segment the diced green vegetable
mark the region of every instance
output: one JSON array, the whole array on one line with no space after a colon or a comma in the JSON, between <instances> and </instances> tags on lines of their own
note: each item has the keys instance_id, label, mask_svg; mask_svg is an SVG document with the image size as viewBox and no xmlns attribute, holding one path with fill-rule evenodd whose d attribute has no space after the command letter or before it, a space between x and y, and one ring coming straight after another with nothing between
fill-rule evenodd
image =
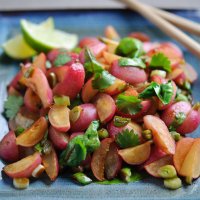
<instances>
[{"instance_id":1,"label":"diced green vegetable","mask_svg":"<svg viewBox=\"0 0 200 200\"><path fill-rule=\"evenodd\" d=\"M9 95L7 99L4 103L5 116L9 119L13 119L16 115L18 112L20 108L23 104L23 98L20 96Z\"/></svg>"},{"instance_id":2,"label":"diced green vegetable","mask_svg":"<svg viewBox=\"0 0 200 200\"><path fill-rule=\"evenodd\" d=\"M169 189L175 190L180 188L181 186L182 188L182 182L180 178L176 177L175 178L165 179L164 182L164 186Z\"/></svg>"},{"instance_id":3,"label":"diced green vegetable","mask_svg":"<svg viewBox=\"0 0 200 200\"><path fill-rule=\"evenodd\" d=\"M63 96L65 95L60 96L56 95L58 96L54 96L53 98L56 105L65 106L70 106L70 98L67 96Z\"/></svg>"},{"instance_id":4,"label":"diced green vegetable","mask_svg":"<svg viewBox=\"0 0 200 200\"><path fill-rule=\"evenodd\" d=\"M175 131L171 131L170 133L176 142L180 140L181 139L181 135L177 132Z\"/></svg>"},{"instance_id":5,"label":"diced green vegetable","mask_svg":"<svg viewBox=\"0 0 200 200\"><path fill-rule=\"evenodd\" d=\"M171 63L168 57L167 57L162 53L158 53L154 55L153 56L151 59L149 67L153 69L159 69L164 70L168 72L171 72Z\"/></svg>"},{"instance_id":6,"label":"diced green vegetable","mask_svg":"<svg viewBox=\"0 0 200 200\"><path fill-rule=\"evenodd\" d=\"M104 128L103 128L99 130L98 133L99 139L104 139L108 137L109 137L109 135L108 131Z\"/></svg>"},{"instance_id":7,"label":"diced green vegetable","mask_svg":"<svg viewBox=\"0 0 200 200\"><path fill-rule=\"evenodd\" d=\"M122 168L120 171L120 178L124 181L128 183L131 181L131 176L132 174L131 169L126 167L127 168Z\"/></svg>"},{"instance_id":8,"label":"diced green vegetable","mask_svg":"<svg viewBox=\"0 0 200 200\"><path fill-rule=\"evenodd\" d=\"M192 184L193 178L191 177L186 177L185 180L186 183L190 185Z\"/></svg>"},{"instance_id":9,"label":"diced green vegetable","mask_svg":"<svg viewBox=\"0 0 200 200\"><path fill-rule=\"evenodd\" d=\"M143 130L142 133L143 138L146 140L151 140L153 136L152 135L152 131L150 130Z\"/></svg>"},{"instance_id":10,"label":"diced green vegetable","mask_svg":"<svg viewBox=\"0 0 200 200\"><path fill-rule=\"evenodd\" d=\"M177 176L176 170L174 166L172 165L167 165L160 167L158 171L159 176L163 178L173 178Z\"/></svg>"},{"instance_id":11,"label":"diced green vegetable","mask_svg":"<svg viewBox=\"0 0 200 200\"><path fill-rule=\"evenodd\" d=\"M71 61L71 57L65 53L60 53L56 58L53 63L54 66L57 67L62 66Z\"/></svg>"},{"instance_id":12,"label":"diced green vegetable","mask_svg":"<svg viewBox=\"0 0 200 200\"><path fill-rule=\"evenodd\" d=\"M74 178L72 179L79 183L83 185L87 185L91 183L92 183L92 179L91 179L83 173L82 172L78 172L78 173L73 174L72 178Z\"/></svg>"},{"instance_id":13,"label":"diced green vegetable","mask_svg":"<svg viewBox=\"0 0 200 200\"><path fill-rule=\"evenodd\" d=\"M126 129L124 130L118 134L116 135L115 139L116 143L121 147L119 148L127 148L136 146L140 144L139 138L137 133L136 135L133 130L130 130Z\"/></svg>"},{"instance_id":14,"label":"diced green vegetable","mask_svg":"<svg viewBox=\"0 0 200 200\"><path fill-rule=\"evenodd\" d=\"M131 96L127 96L123 94L121 94L119 95L118 96L116 100L116 104L119 110L124 113L129 114L135 114L139 112L142 108L141 102L143 101L137 98L139 97Z\"/></svg>"},{"instance_id":15,"label":"diced green vegetable","mask_svg":"<svg viewBox=\"0 0 200 200\"><path fill-rule=\"evenodd\" d=\"M115 126L118 127L122 127L126 125L130 122L131 122L131 119L130 118L126 118L119 116L115 116L113 121Z\"/></svg>"}]
</instances>

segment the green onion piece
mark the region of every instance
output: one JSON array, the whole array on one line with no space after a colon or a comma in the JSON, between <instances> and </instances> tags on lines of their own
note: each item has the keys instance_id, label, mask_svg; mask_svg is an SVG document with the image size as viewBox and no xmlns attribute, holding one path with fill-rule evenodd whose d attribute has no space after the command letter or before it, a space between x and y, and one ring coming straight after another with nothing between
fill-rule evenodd
<instances>
[{"instance_id":1,"label":"green onion piece","mask_svg":"<svg viewBox=\"0 0 200 200\"><path fill-rule=\"evenodd\" d=\"M160 167L158 171L159 176L163 178L173 178L177 176L176 170L174 166L172 165L167 165Z\"/></svg>"},{"instance_id":2,"label":"green onion piece","mask_svg":"<svg viewBox=\"0 0 200 200\"><path fill-rule=\"evenodd\" d=\"M122 168L120 171L120 177L124 182L129 183L131 180L131 176L132 174L131 169L126 167L127 168Z\"/></svg>"},{"instance_id":3,"label":"green onion piece","mask_svg":"<svg viewBox=\"0 0 200 200\"><path fill-rule=\"evenodd\" d=\"M70 106L70 98L67 96L61 95L63 96L54 96L54 98L53 98L56 105L65 106Z\"/></svg>"},{"instance_id":4,"label":"green onion piece","mask_svg":"<svg viewBox=\"0 0 200 200\"><path fill-rule=\"evenodd\" d=\"M99 130L98 133L99 139L104 139L108 137L109 135L108 131L104 128L103 128Z\"/></svg>"},{"instance_id":5,"label":"green onion piece","mask_svg":"<svg viewBox=\"0 0 200 200\"><path fill-rule=\"evenodd\" d=\"M175 141L179 141L181 139L181 135L177 132L175 131L171 131L170 133Z\"/></svg>"},{"instance_id":6,"label":"green onion piece","mask_svg":"<svg viewBox=\"0 0 200 200\"><path fill-rule=\"evenodd\" d=\"M176 177L175 178L165 179L164 182L164 186L169 189L175 190L181 187L182 187L182 182L180 178Z\"/></svg>"},{"instance_id":7,"label":"green onion piece","mask_svg":"<svg viewBox=\"0 0 200 200\"><path fill-rule=\"evenodd\" d=\"M151 140L152 138L152 131L150 130L143 130L142 133L143 138L146 140Z\"/></svg>"},{"instance_id":8,"label":"green onion piece","mask_svg":"<svg viewBox=\"0 0 200 200\"><path fill-rule=\"evenodd\" d=\"M73 174L72 178L74 178L72 179L79 183L83 185L87 185L91 183L92 183L92 179L91 179L83 173L82 172L78 172L78 173Z\"/></svg>"},{"instance_id":9,"label":"green onion piece","mask_svg":"<svg viewBox=\"0 0 200 200\"><path fill-rule=\"evenodd\" d=\"M117 127L122 127L128 124L131 120L130 118L126 118L118 116L115 116L114 119L114 125Z\"/></svg>"}]
</instances>

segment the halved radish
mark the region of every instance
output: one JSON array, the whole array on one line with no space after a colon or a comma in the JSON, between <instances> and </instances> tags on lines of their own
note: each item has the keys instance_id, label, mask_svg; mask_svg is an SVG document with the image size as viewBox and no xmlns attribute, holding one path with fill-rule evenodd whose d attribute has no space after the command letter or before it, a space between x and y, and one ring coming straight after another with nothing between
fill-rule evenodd
<instances>
[{"instance_id":1,"label":"halved radish","mask_svg":"<svg viewBox=\"0 0 200 200\"><path fill-rule=\"evenodd\" d=\"M70 110L65 106L63 106L53 105L49 111L48 115L49 119L49 120L51 124L55 129L59 131L64 132L68 131L70 129L70 125L69 114Z\"/></svg>"}]
</instances>

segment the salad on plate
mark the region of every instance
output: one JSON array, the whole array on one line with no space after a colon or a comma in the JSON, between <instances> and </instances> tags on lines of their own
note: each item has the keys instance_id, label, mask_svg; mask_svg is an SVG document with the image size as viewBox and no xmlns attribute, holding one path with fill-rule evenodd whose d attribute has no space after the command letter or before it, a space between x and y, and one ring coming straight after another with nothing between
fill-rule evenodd
<instances>
[{"instance_id":1,"label":"salad on plate","mask_svg":"<svg viewBox=\"0 0 200 200\"><path fill-rule=\"evenodd\" d=\"M21 20L21 26L22 34L15 37L3 44L3 48L6 54L12 58L22 60L18 72L10 82L7 88L8 96L4 104L4 115L8 121L9 131L0 142L0 158L6 162L3 172L12 179L14 187L18 189L28 188L29 180L40 178L45 172L51 181L55 181L59 174L68 173L73 180L84 186L93 182L101 184L127 183L140 180L146 173L154 177L163 179L165 188L176 189L181 188L183 183L190 184L200 176L200 138L193 138L188 135L197 129L200 123L200 104L193 99L191 86L197 78L197 74L195 70L184 58L182 51L174 44L170 42L153 42L145 33L133 32L122 39L112 26L105 27L104 36L94 37L84 37L79 42L76 34L67 33L54 28L53 18L49 19L38 25L25 20Z\"/></svg>"}]
</instances>

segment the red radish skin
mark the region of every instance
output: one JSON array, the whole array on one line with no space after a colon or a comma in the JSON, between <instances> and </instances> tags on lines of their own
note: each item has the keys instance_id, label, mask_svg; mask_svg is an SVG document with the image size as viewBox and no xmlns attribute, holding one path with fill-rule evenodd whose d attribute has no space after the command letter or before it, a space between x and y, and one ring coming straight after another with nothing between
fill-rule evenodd
<instances>
[{"instance_id":1,"label":"red radish skin","mask_svg":"<svg viewBox=\"0 0 200 200\"><path fill-rule=\"evenodd\" d=\"M148 112L151 109L152 105L152 101L150 100L145 100L141 102L142 108L138 113L134 114L130 115L132 114L126 114L122 112L117 109L116 113L121 116L123 117L127 117L132 119L133 120L137 122L141 122L143 119L143 118Z\"/></svg>"},{"instance_id":2,"label":"red radish skin","mask_svg":"<svg viewBox=\"0 0 200 200\"><path fill-rule=\"evenodd\" d=\"M83 65L79 63L74 63L69 67L68 72L65 77L63 81L57 84L53 89L54 96L55 95L63 95L68 96L71 98L69 99L74 99L80 91L84 84L85 75L85 71Z\"/></svg>"},{"instance_id":3,"label":"red radish skin","mask_svg":"<svg viewBox=\"0 0 200 200\"><path fill-rule=\"evenodd\" d=\"M49 111L48 116L50 124L57 130L61 132L67 132L70 128L70 122L69 115L70 111L68 107L64 106L61 106L53 105Z\"/></svg>"},{"instance_id":4,"label":"red radish skin","mask_svg":"<svg viewBox=\"0 0 200 200\"><path fill-rule=\"evenodd\" d=\"M48 154L46 154L42 155L42 162L44 166L45 170L51 181L53 181L57 178L59 171L59 167L58 160L56 152L52 146L52 149L50 153Z\"/></svg>"},{"instance_id":5,"label":"red radish skin","mask_svg":"<svg viewBox=\"0 0 200 200\"><path fill-rule=\"evenodd\" d=\"M70 140L79 135L83 135L85 133L83 132L75 132L70 135Z\"/></svg>"},{"instance_id":6,"label":"red radish skin","mask_svg":"<svg viewBox=\"0 0 200 200\"><path fill-rule=\"evenodd\" d=\"M91 167L93 174L97 180L101 181L105 180L104 174L105 168L105 164L106 156L109 150L110 145L113 141L113 139L109 138L107 138L103 140L102 139L100 147L96 150L95 151L93 154L91 163Z\"/></svg>"},{"instance_id":7,"label":"red radish skin","mask_svg":"<svg viewBox=\"0 0 200 200\"><path fill-rule=\"evenodd\" d=\"M84 103L89 103L98 92L98 90L94 89L92 86L92 82L93 78L90 78L84 85L82 89L81 96Z\"/></svg>"},{"instance_id":8,"label":"red radish skin","mask_svg":"<svg viewBox=\"0 0 200 200\"><path fill-rule=\"evenodd\" d=\"M156 43L150 42L144 42L143 45L143 50L147 53L153 49L160 44Z\"/></svg>"},{"instance_id":9,"label":"red radish skin","mask_svg":"<svg viewBox=\"0 0 200 200\"><path fill-rule=\"evenodd\" d=\"M120 67L118 62L120 62L117 60L115 61L114 61L110 69L110 73L114 76L122 80L123 80L128 83L133 85L145 82L146 80L147 82L147 76L144 70L136 67L128 67L130 66L124 67Z\"/></svg>"},{"instance_id":10,"label":"red radish skin","mask_svg":"<svg viewBox=\"0 0 200 200\"><path fill-rule=\"evenodd\" d=\"M191 133L197 129L200 123L200 112L196 110L191 110L188 114L185 120L184 121L177 129L178 132L184 135L184 134L188 134Z\"/></svg>"},{"instance_id":11,"label":"red radish skin","mask_svg":"<svg viewBox=\"0 0 200 200\"><path fill-rule=\"evenodd\" d=\"M66 148L69 141L69 137L67 133L63 132L60 132L55 129L51 126L50 125L49 132L49 137L55 148L60 150L64 150Z\"/></svg>"},{"instance_id":12,"label":"red radish skin","mask_svg":"<svg viewBox=\"0 0 200 200\"><path fill-rule=\"evenodd\" d=\"M110 180L116 177L118 174L122 166L122 160L120 156L118 154L118 149L115 143L114 142L110 144L109 150L106 156L105 163L105 175L108 180Z\"/></svg>"},{"instance_id":13,"label":"red radish skin","mask_svg":"<svg viewBox=\"0 0 200 200\"><path fill-rule=\"evenodd\" d=\"M8 165L3 168L3 170L9 177L14 178L29 178L32 174L33 170L40 164L41 164L42 159L39 153L34 153L33 155L26 157L14 163Z\"/></svg>"},{"instance_id":14,"label":"red radish skin","mask_svg":"<svg viewBox=\"0 0 200 200\"><path fill-rule=\"evenodd\" d=\"M147 115L142 119L144 120L144 124L147 129L151 130L153 135L153 139L156 145L163 151L168 154L172 154L172 156L175 152L175 142L170 133L167 127L163 121L159 118L152 115Z\"/></svg>"},{"instance_id":15,"label":"red radish skin","mask_svg":"<svg viewBox=\"0 0 200 200\"><path fill-rule=\"evenodd\" d=\"M80 116L77 121L76 121L72 123L71 122L71 127L70 131L73 132L81 132L86 130L91 122L98 119L98 116L96 108L93 104L83 104L79 106L83 109L82 110L80 114Z\"/></svg>"},{"instance_id":16,"label":"red radish skin","mask_svg":"<svg viewBox=\"0 0 200 200\"><path fill-rule=\"evenodd\" d=\"M173 160L171 155L168 155L164 157L149 164L144 167L147 172L151 175L155 177L160 178L159 174L158 173L158 169L163 166L168 165L173 165Z\"/></svg>"},{"instance_id":17,"label":"red radish skin","mask_svg":"<svg viewBox=\"0 0 200 200\"><path fill-rule=\"evenodd\" d=\"M189 102L181 101L179 102L177 102L171 105L171 106L164 110L161 116L161 118L165 123L168 127L170 126L175 119L176 115L179 113L184 113L186 115L190 112L191 108L192 108L190 103Z\"/></svg>"},{"instance_id":18,"label":"red radish skin","mask_svg":"<svg viewBox=\"0 0 200 200\"><path fill-rule=\"evenodd\" d=\"M134 122L130 122L126 125L122 127L117 127L115 126L113 121L111 121L107 126L107 128L109 135L111 138L115 138L117 134L118 134L124 130L128 129L129 130L133 130L135 134L137 134L139 136L140 142L143 142L142 133L142 129L140 125Z\"/></svg>"},{"instance_id":19,"label":"red radish skin","mask_svg":"<svg viewBox=\"0 0 200 200\"><path fill-rule=\"evenodd\" d=\"M14 162L18 160L19 156L19 150L17 145L16 144L16 137L14 132L13 131L9 131L2 139L0 142L0 158L2 158L4 160L8 162Z\"/></svg>"},{"instance_id":20,"label":"red radish skin","mask_svg":"<svg viewBox=\"0 0 200 200\"><path fill-rule=\"evenodd\" d=\"M106 94L102 94L104 93L100 94L96 97L96 99L95 103L97 111L99 118L102 123L106 123L110 121L113 117L115 113L116 109L116 107L115 103L113 99L110 95Z\"/></svg>"},{"instance_id":21,"label":"red radish skin","mask_svg":"<svg viewBox=\"0 0 200 200\"><path fill-rule=\"evenodd\" d=\"M183 66L184 73L188 81L192 83L196 81L198 77L198 74L193 66L187 63L186 64L184 68Z\"/></svg>"},{"instance_id":22,"label":"red radish skin","mask_svg":"<svg viewBox=\"0 0 200 200\"><path fill-rule=\"evenodd\" d=\"M98 43L99 41L97 38L93 37L85 37L81 39L79 43L79 46L82 48L87 47L89 45Z\"/></svg>"},{"instance_id":23,"label":"red radish skin","mask_svg":"<svg viewBox=\"0 0 200 200\"><path fill-rule=\"evenodd\" d=\"M32 112L38 112L40 107L42 106L40 98L34 93L32 89L28 88L25 93L24 98L24 103L27 108Z\"/></svg>"},{"instance_id":24,"label":"red radish skin","mask_svg":"<svg viewBox=\"0 0 200 200\"><path fill-rule=\"evenodd\" d=\"M31 88L40 98L42 102L44 108L46 108L50 106L53 100L53 94L46 77L42 70L38 68L34 68L33 72L30 78L26 78L25 81L26 86Z\"/></svg>"}]
</instances>

